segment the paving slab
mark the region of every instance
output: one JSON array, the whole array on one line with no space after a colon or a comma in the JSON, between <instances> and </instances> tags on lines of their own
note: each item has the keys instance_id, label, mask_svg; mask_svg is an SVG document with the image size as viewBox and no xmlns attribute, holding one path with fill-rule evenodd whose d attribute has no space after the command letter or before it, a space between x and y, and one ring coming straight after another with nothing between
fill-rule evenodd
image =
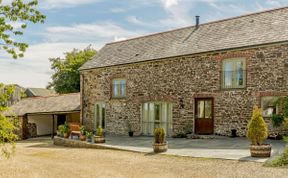
<instances>
[{"instance_id":1,"label":"paving slab","mask_svg":"<svg viewBox=\"0 0 288 178\"><path fill-rule=\"evenodd\" d=\"M197 139L175 138L169 138L167 139L169 147L168 151L161 154L171 155L186 156L206 158L231 159L233 160L246 161L264 162L269 159L273 159L278 156L282 153L285 147L285 143L281 140L267 140L266 143L272 144L272 154L271 158L254 158L250 157L250 152L249 147L250 143L248 139L243 137L230 138L230 137L215 136L214 138L204 139ZM139 137L117 136L106 136L106 142L103 146L125 150L140 152L151 154L153 154L152 145L154 138L152 137Z\"/></svg>"}]
</instances>

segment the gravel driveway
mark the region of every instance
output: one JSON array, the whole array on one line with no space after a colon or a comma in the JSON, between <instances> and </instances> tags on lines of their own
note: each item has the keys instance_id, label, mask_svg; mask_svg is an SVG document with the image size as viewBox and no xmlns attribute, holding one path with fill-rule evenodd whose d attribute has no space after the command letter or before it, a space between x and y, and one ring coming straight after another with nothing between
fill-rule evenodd
<instances>
[{"instance_id":1,"label":"gravel driveway","mask_svg":"<svg viewBox=\"0 0 288 178\"><path fill-rule=\"evenodd\" d=\"M253 162L243 162L214 159L205 159L185 157L180 157L160 155L135 153L122 151L87 149L66 148L54 146L50 139L35 139L24 141L17 143L17 147L16 154L10 160L0 160L0 177L7 178L44 178L48 177L55 178L74 178L115 177L119 178L126 177L133 177L137 178L144 177L150 178L157 177L165 178L196 177L214 178L219 177L249 177L253 178L260 177L279 178L284 177L288 177L288 168L267 168L262 166L262 164Z\"/></svg>"}]
</instances>

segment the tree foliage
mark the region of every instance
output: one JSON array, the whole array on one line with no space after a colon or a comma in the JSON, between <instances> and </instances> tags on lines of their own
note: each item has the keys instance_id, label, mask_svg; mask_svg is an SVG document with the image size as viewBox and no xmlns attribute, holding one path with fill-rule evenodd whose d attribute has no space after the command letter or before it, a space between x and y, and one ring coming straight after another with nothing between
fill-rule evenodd
<instances>
[{"instance_id":1,"label":"tree foliage","mask_svg":"<svg viewBox=\"0 0 288 178\"><path fill-rule=\"evenodd\" d=\"M96 53L96 50L93 49L89 47L87 47L87 48L83 50L79 50L75 49L71 52L67 52L65 55L65 58L51 58L50 60L52 64L51 65L51 69L54 70L54 74L52 76L52 82L48 84L48 88L54 88L57 93L68 93L79 92L80 90L80 73L78 69L86 62L92 58Z\"/></svg>"},{"instance_id":2,"label":"tree foliage","mask_svg":"<svg viewBox=\"0 0 288 178\"><path fill-rule=\"evenodd\" d=\"M1 0L0 1L0 50L4 50L8 53L14 58L23 57L24 53L28 46L28 44L17 40L17 36L23 35L23 32L29 22L35 23L39 23L39 22L43 23L46 17L39 11L35 8L39 2L36 0L32 0L29 2L23 2L23 0L12 0L8 5L4 5ZM16 27L12 24L20 24L20 27Z\"/></svg>"},{"instance_id":3,"label":"tree foliage","mask_svg":"<svg viewBox=\"0 0 288 178\"><path fill-rule=\"evenodd\" d=\"M12 122L6 116L5 118L4 112L7 112L9 108L8 109L7 103L9 98L10 98L14 91L14 86L12 85L8 85L6 86L0 83L0 146L2 155L6 156L4 157L8 157L14 152L15 146L15 141L17 138L17 137L14 132L16 128Z\"/></svg>"},{"instance_id":4,"label":"tree foliage","mask_svg":"<svg viewBox=\"0 0 288 178\"><path fill-rule=\"evenodd\" d=\"M268 132L267 125L263 118L261 112L262 114L261 109L254 105L252 117L248 124L248 127L247 136L251 141L253 145L262 145L264 140L267 139L268 135Z\"/></svg>"}]
</instances>

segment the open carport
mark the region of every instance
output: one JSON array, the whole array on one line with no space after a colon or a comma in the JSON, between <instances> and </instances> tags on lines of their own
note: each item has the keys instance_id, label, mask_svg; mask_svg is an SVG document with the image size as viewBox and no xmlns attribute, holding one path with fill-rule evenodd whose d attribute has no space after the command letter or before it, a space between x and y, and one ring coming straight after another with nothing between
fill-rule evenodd
<instances>
[{"instance_id":1,"label":"open carport","mask_svg":"<svg viewBox=\"0 0 288 178\"><path fill-rule=\"evenodd\" d=\"M25 139L31 137L50 135L53 137L59 125L64 124L65 121L70 122L80 122L80 93L74 93L70 94L56 95L44 97L37 97L27 98L23 99L11 107L12 113L17 116L17 119L19 119L20 126L19 135L20 138ZM8 115L12 116L12 114Z\"/></svg>"}]
</instances>

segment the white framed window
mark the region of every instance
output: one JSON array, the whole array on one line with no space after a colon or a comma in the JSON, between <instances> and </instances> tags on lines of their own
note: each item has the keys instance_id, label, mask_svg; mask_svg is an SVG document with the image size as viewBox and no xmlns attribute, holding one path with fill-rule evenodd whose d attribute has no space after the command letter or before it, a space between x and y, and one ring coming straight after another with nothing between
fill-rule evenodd
<instances>
[{"instance_id":1,"label":"white framed window","mask_svg":"<svg viewBox=\"0 0 288 178\"><path fill-rule=\"evenodd\" d=\"M234 58L232 59L227 59L223 60L222 73L222 88L226 89L233 88L244 88L246 85L246 62L245 58Z\"/></svg>"},{"instance_id":2,"label":"white framed window","mask_svg":"<svg viewBox=\"0 0 288 178\"><path fill-rule=\"evenodd\" d=\"M277 103L276 104L277 100L281 97L275 96L264 96L266 97L261 97L261 101L262 115L264 117L272 117L273 114L279 114L279 107Z\"/></svg>"},{"instance_id":3,"label":"white framed window","mask_svg":"<svg viewBox=\"0 0 288 178\"><path fill-rule=\"evenodd\" d=\"M154 133L154 129L159 127L163 128L168 136L171 136L172 132L172 105L171 103L161 102L148 102L143 104L142 109L142 133L145 135L153 135Z\"/></svg>"},{"instance_id":4,"label":"white framed window","mask_svg":"<svg viewBox=\"0 0 288 178\"><path fill-rule=\"evenodd\" d=\"M122 98L126 97L126 80L124 79L113 79L112 82L112 97L115 98Z\"/></svg>"},{"instance_id":5,"label":"white framed window","mask_svg":"<svg viewBox=\"0 0 288 178\"><path fill-rule=\"evenodd\" d=\"M106 107L104 102L97 102L95 103L94 114L94 130L96 131L99 127L104 129L105 127L105 113L106 109L105 109Z\"/></svg>"}]
</instances>

